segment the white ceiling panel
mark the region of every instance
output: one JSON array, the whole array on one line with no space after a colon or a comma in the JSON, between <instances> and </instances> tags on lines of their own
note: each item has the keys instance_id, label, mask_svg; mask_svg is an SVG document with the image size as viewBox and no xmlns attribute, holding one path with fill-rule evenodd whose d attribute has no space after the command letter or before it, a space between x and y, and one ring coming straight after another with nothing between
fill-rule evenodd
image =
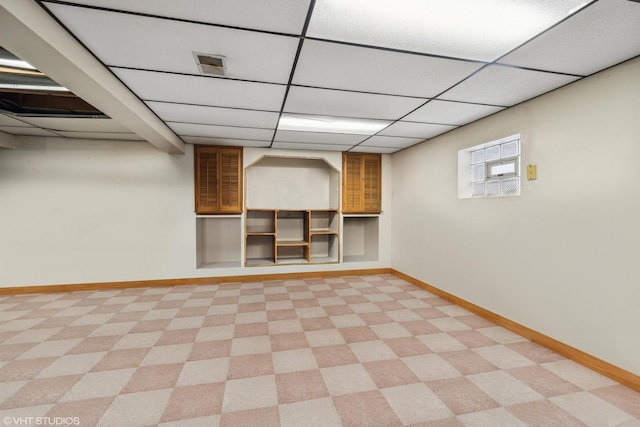
<instances>
[{"instance_id":1,"label":"white ceiling panel","mask_svg":"<svg viewBox=\"0 0 640 427\"><path fill-rule=\"evenodd\" d=\"M0 126L0 131L15 135L36 136L51 136L55 137L60 136L55 133L42 129L35 127L18 127L4 126Z\"/></svg>"},{"instance_id":2,"label":"white ceiling panel","mask_svg":"<svg viewBox=\"0 0 640 427\"><path fill-rule=\"evenodd\" d=\"M48 117L22 117L22 120L35 126L55 131L100 132L130 133L130 130L113 120L107 117L103 118Z\"/></svg>"},{"instance_id":3,"label":"white ceiling panel","mask_svg":"<svg viewBox=\"0 0 640 427\"><path fill-rule=\"evenodd\" d=\"M238 126L244 126L262 128L275 128L278 121L278 112L272 112L203 106L196 105L156 102L149 101L145 103L164 121L206 124L215 125Z\"/></svg>"},{"instance_id":4,"label":"white ceiling panel","mask_svg":"<svg viewBox=\"0 0 640 427\"><path fill-rule=\"evenodd\" d=\"M403 148L411 146L419 143L425 140L422 138L391 137L387 136L375 135L363 142L360 146L375 147L398 148Z\"/></svg>"},{"instance_id":5,"label":"white ceiling panel","mask_svg":"<svg viewBox=\"0 0 640 427\"><path fill-rule=\"evenodd\" d=\"M284 112L307 114L327 115L336 116L393 120L402 117L425 102L424 99L372 94L292 86L289 92Z\"/></svg>"},{"instance_id":6,"label":"white ceiling panel","mask_svg":"<svg viewBox=\"0 0 640 427\"><path fill-rule=\"evenodd\" d=\"M0 126L21 127L27 127L31 126L27 123L16 118L14 118L8 115L2 114L0 114Z\"/></svg>"},{"instance_id":7,"label":"white ceiling panel","mask_svg":"<svg viewBox=\"0 0 640 427\"><path fill-rule=\"evenodd\" d=\"M319 144L300 143L292 142L274 142L272 148L280 149L305 150L328 151L345 151L349 146L341 145Z\"/></svg>"},{"instance_id":8,"label":"white ceiling panel","mask_svg":"<svg viewBox=\"0 0 640 427\"><path fill-rule=\"evenodd\" d=\"M380 147L370 146L359 145L348 151L352 152L373 153L387 154L391 154L402 149L398 148Z\"/></svg>"},{"instance_id":9,"label":"white ceiling panel","mask_svg":"<svg viewBox=\"0 0 640 427\"><path fill-rule=\"evenodd\" d=\"M453 60L367 48L307 40L303 46L293 79L294 84L380 93L429 98L435 96L480 68L483 64L474 62Z\"/></svg>"},{"instance_id":10,"label":"white ceiling panel","mask_svg":"<svg viewBox=\"0 0 640 427\"><path fill-rule=\"evenodd\" d=\"M225 56L227 74L228 78L262 81L287 84L299 42L297 38L197 24L55 4L50 4L49 8L105 65L193 74L200 74L193 52Z\"/></svg>"},{"instance_id":11,"label":"white ceiling panel","mask_svg":"<svg viewBox=\"0 0 640 427\"><path fill-rule=\"evenodd\" d=\"M132 133L118 133L84 132L77 132L61 131L56 133L62 136L70 138L95 139L111 140L132 141L143 141L143 139L137 135Z\"/></svg>"},{"instance_id":12,"label":"white ceiling panel","mask_svg":"<svg viewBox=\"0 0 640 427\"><path fill-rule=\"evenodd\" d=\"M527 70L503 66L489 66L467 80L443 94L440 99L474 103L510 106L570 83L578 79L578 77Z\"/></svg>"},{"instance_id":13,"label":"white ceiling panel","mask_svg":"<svg viewBox=\"0 0 640 427\"><path fill-rule=\"evenodd\" d=\"M224 107L279 111L281 107L286 87L281 85L246 82L217 78L181 75L114 68L114 73L135 93L143 100L217 106Z\"/></svg>"},{"instance_id":14,"label":"white ceiling panel","mask_svg":"<svg viewBox=\"0 0 640 427\"><path fill-rule=\"evenodd\" d=\"M627 0L601 0L573 16L564 23L552 29L499 61L499 62L520 66L583 75L588 75L640 54L640 3Z\"/></svg>"},{"instance_id":15,"label":"white ceiling panel","mask_svg":"<svg viewBox=\"0 0 640 427\"><path fill-rule=\"evenodd\" d=\"M308 9L310 0L262 0L258 1L250 0L148 0L76 0L71 3L88 5L140 13L176 18L186 20L278 32L299 34L303 27Z\"/></svg>"},{"instance_id":16,"label":"white ceiling panel","mask_svg":"<svg viewBox=\"0 0 640 427\"><path fill-rule=\"evenodd\" d=\"M459 58L466 58L484 61L492 61L566 16L572 9L581 5L585 0L447 0L396 0L392 1L350 0L317 0L307 34L308 36L420 52Z\"/></svg>"},{"instance_id":17,"label":"white ceiling panel","mask_svg":"<svg viewBox=\"0 0 640 427\"><path fill-rule=\"evenodd\" d=\"M200 137L191 136L181 137L185 142L190 144L213 145L236 146L267 148L271 145L271 141L249 140L238 139L222 138Z\"/></svg>"},{"instance_id":18,"label":"white ceiling panel","mask_svg":"<svg viewBox=\"0 0 640 427\"><path fill-rule=\"evenodd\" d=\"M409 122L402 121L398 121L380 132L379 135L386 136L394 136L416 138L426 139L431 138L455 128L455 126Z\"/></svg>"},{"instance_id":19,"label":"white ceiling panel","mask_svg":"<svg viewBox=\"0 0 640 427\"><path fill-rule=\"evenodd\" d=\"M279 130L276 134L274 141L283 142L288 142L311 143L318 144L345 145L352 146L361 142L368 137L365 135L342 134L328 133L307 132L293 131L285 131Z\"/></svg>"},{"instance_id":20,"label":"white ceiling panel","mask_svg":"<svg viewBox=\"0 0 640 427\"><path fill-rule=\"evenodd\" d=\"M455 125L463 125L483 117L487 116L505 108L503 107L465 103L436 100L432 100L404 118L404 120L411 121Z\"/></svg>"},{"instance_id":21,"label":"white ceiling panel","mask_svg":"<svg viewBox=\"0 0 640 427\"><path fill-rule=\"evenodd\" d=\"M262 129L242 127L219 126L198 124L184 123L167 122L167 124L178 136L198 136L220 138L235 138L240 139L267 140L271 141L274 131L270 129Z\"/></svg>"}]
</instances>

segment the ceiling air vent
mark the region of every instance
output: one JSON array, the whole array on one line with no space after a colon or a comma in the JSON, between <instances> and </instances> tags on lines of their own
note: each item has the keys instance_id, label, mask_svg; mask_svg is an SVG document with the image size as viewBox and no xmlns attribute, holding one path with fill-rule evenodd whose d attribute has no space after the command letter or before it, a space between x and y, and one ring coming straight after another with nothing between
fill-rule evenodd
<instances>
[{"instance_id":1,"label":"ceiling air vent","mask_svg":"<svg viewBox=\"0 0 640 427\"><path fill-rule=\"evenodd\" d=\"M221 56L198 53L194 52L194 55L199 68L202 73L217 76L226 76L225 57Z\"/></svg>"}]
</instances>

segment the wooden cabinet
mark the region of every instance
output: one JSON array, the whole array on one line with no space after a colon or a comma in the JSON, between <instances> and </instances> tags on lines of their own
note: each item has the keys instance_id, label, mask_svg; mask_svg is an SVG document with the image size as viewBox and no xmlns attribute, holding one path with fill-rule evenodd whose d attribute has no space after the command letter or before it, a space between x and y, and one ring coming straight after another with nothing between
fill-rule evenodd
<instances>
[{"instance_id":1,"label":"wooden cabinet","mask_svg":"<svg viewBox=\"0 0 640 427\"><path fill-rule=\"evenodd\" d=\"M339 213L335 210L248 210L246 215L245 228L245 266L318 263L334 263L339 262Z\"/></svg>"},{"instance_id":2,"label":"wooden cabinet","mask_svg":"<svg viewBox=\"0 0 640 427\"><path fill-rule=\"evenodd\" d=\"M205 146L196 145L194 153L195 163L195 210L197 214L219 214L242 213L243 209L242 196L242 148Z\"/></svg>"},{"instance_id":3,"label":"wooden cabinet","mask_svg":"<svg viewBox=\"0 0 640 427\"><path fill-rule=\"evenodd\" d=\"M342 211L345 213L381 213L381 154L349 153L343 153L342 190Z\"/></svg>"}]
</instances>

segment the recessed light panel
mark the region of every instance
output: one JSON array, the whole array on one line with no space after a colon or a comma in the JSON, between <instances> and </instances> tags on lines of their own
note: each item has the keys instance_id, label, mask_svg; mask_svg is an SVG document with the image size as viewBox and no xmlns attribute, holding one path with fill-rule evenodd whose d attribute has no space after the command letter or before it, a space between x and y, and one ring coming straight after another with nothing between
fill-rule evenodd
<instances>
[{"instance_id":1,"label":"recessed light panel","mask_svg":"<svg viewBox=\"0 0 640 427\"><path fill-rule=\"evenodd\" d=\"M396 0L317 0L307 34L311 37L344 41L367 45L374 45L397 49L491 62L565 17L574 10L584 4L585 0Z\"/></svg>"},{"instance_id":2,"label":"recessed light panel","mask_svg":"<svg viewBox=\"0 0 640 427\"><path fill-rule=\"evenodd\" d=\"M392 122L378 120L356 119L338 117L283 114L280 119L278 127L279 130L292 131L338 133L366 135L373 135L388 126Z\"/></svg>"}]
</instances>

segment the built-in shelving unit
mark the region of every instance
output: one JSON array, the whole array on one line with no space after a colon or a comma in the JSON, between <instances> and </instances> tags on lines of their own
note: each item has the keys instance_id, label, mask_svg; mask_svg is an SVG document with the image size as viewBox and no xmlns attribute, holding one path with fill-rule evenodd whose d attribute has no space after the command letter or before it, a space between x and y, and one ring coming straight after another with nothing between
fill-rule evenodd
<instances>
[{"instance_id":1,"label":"built-in shelving unit","mask_svg":"<svg viewBox=\"0 0 640 427\"><path fill-rule=\"evenodd\" d=\"M339 215L337 210L289 210L275 209L273 210L248 210L246 214L245 231L245 266L253 266L317 263L339 263Z\"/></svg>"}]
</instances>

